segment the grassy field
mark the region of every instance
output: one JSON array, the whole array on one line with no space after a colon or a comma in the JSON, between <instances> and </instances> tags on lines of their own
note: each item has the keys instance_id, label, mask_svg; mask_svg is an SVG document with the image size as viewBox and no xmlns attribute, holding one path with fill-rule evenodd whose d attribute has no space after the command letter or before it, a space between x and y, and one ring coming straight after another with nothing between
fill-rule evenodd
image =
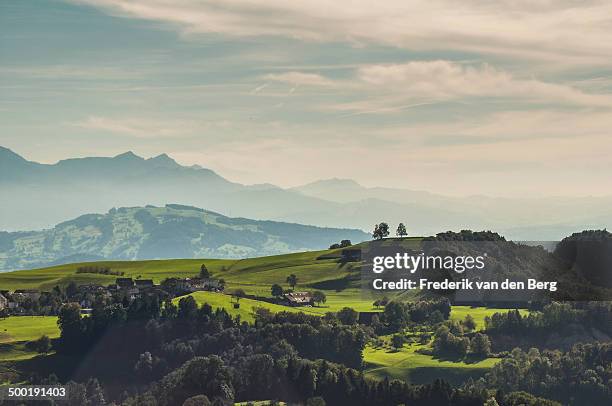
<instances>
[{"instance_id":1,"label":"grassy field","mask_svg":"<svg viewBox=\"0 0 612 406\"><path fill-rule=\"evenodd\" d=\"M217 273L222 266L229 266L237 261L228 260L178 259L173 260L125 261L107 261L91 263L80 263L60 265L46 268L0 273L0 286L7 290L24 289L30 289L51 290L55 285L65 286L73 281L78 284L109 284L114 282L117 276L96 274L76 273L77 268L86 265L91 265L110 268L114 271L124 272L126 277L152 279L158 283L168 277L192 277L197 274L202 263L206 263L207 267Z\"/></svg>"},{"instance_id":2,"label":"grassy field","mask_svg":"<svg viewBox=\"0 0 612 406\"><path fill-rule=\"evenodd\" d=\"M401 379L413 383L425 383L430 382L437 378L443 378L452 383L462 383L469 377L477 378L481 376L500 359L488 358L472 363L468 363L461 361L445 360L434 358L433 356L421 354L415 351L427 347L421 344L407 344L399 351L386 348L375 348L369 345L365 349L363 354L366 365L366 375L377 378Z\"/></svg>"},{"instance_id":3,"label":"grassy field","mask_svg":"<svg viewBox=\"0 0 612 406\"><path fill-rule=\"evenodd\" d=\"M210 292L196 292L188 296L193 296L199 306L207 303L214 308L224 308L227 312L233 316L240 315L242 321L254 322L253 312L253 308L258 307L263 307L273 312L279 312L283 311L294 312L302 312L315 315L321 315L330 310L317 307L302 307L298 308L273 304L261 301L243 298L239 302L240 306L238 309L234 308L231 296L225 294ZM174 298L173 302L176 303L182 298Z\"/></svg>"},{"instance_id":4,"label":"grassy field","mask_svg":"<svg viewBox=\"0 0 612 406\"><path fill-rule=\"evenodd\" d=\"M157 283L168 277L193 277L198 275L201 264L205 264L215 278L223 278L226 282L226 292L239 288L252 295L271 297L271 285L277 283L288 289L286 277L292 274L297 275L298 283L294 290L323 290L327 297L325 311L336 311L346 306L351 307L358 311L376 311L372 304L375 298L363 295L360 288L359 270L355 263L340 263L339 258L339 250L324 250L239 260L193 259L134 261L112 261L70 264L38 269L0 273L0 286L9 290L30 288L50 290L57 285L64 286L73 281L80 285L92 283L105 285L115 282L116 276L108 275L75 273L78 268L85 265L107 267L116 272L123 272L125 277L152 279ZM324 259L318 259L324 254Z\"/></svg>"},{"instance_id":5,"label":"grassy field","mask_svg":"<svg viewBox=\"0 0 612 406\"><path fill-rule=\"evenodd\" d=\"M51 338L55 338L59 337L59 329L57 325L57 317L53 316L20 316L18 317L11 317L4 319L0 319L0 361L12 361L28 359L38 355L38 354L25 348L25 343L39 338L43 335L47 335Z\"/></svg>"},{"instance_id":6,"label":"grassy field","mask_svg":"<svg viewBox=\"0 0 612 406\"><path fill-rule=\"evenodd\" d=\"M491 316L495 313L501 313L509 311L511 309L501 309L481 307L461 306L452 306L451 314L449 319L459 321L464 320L467 315L471 315L474 319L476 323L476 330L480 330L484 329L485 325L484 320L486 316ZM528 315L529 311L526 309L519 309L521 315Z\"/></svg>"},{"instance_id":7,"label":"grassy field","mask_svg":"<svg viewBox=\"0 0 612 406\"><path fill-rule=\"evenodd\" d=\"M0 319L0 343L5 343L21 341L30 341L38 338L44 335L54 338L59 337L59 329L57 325L57 316L13 316L4 319Z\"/></svg>"}]
</instances>

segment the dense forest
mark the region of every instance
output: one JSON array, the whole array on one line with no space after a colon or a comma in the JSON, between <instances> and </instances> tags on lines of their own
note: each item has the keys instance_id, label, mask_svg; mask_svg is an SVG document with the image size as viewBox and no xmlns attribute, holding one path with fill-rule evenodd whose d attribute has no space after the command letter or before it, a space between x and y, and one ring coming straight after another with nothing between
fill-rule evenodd
<instances>
[{"instance_id":1,"label":"dense forest","mask_svg":"<svg viewBox=\"0 0 612 406\"><path fill-rule=\"evenodd\" d=\"M482 379L455 388L441 380L425 385L411 385L399 380L374 380L364 376L362 353L366 343L380 335L416 326L426 325L438 329L432 350L444 354L465 351L454 356L479 356L478 351L491 352L489 337L495 342L503 334L510 337L534 334L573 322L600 324L601 314L610 314L610 306L596 303L575 305L553 303L527 317L521 317L518 312L500 313L486 320L486 330L482 333L471 333L470 322L447 321L450 310L448 301L423 301L412 303L389 303L380 317L375 316L370 324L358 324L348 309L321 317L297 313L272 313L266 309L256 309L255 324L248 324L220 309L214 310L208 305L198 306L192 297L183 297L176 306L170 301L163 302L154 295L133 301L126 309L121 303L97 303L90 317L82 317L77 304L64 305L59 312L60 338L55 342L56 362L73 365L73 369L59 371L66 376L32 374L29 381L41 384L62 381L68 376L81 383L69 382L70 398L60 403L70 405L124 404L129 405L180 405L221 404L258 399L276 399L296 403L342 405L475 405L492 404L505 405L606 404L611 395L612 362L612 343L577 344L568 350L513 349Z\"/></svg>"}]
</instances>

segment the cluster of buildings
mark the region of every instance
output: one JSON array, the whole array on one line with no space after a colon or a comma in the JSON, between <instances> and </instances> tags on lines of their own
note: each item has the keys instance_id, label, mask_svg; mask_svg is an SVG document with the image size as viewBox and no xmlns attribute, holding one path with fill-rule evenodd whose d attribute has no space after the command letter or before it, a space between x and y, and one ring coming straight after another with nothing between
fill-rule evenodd
<instances>
[{"instance_id":1,"label":"cluster of buildings","mask_svg":"<svg viewBox=\"0 0 612 406\"><path fill-rule=\"evenodd\" d=\"M22 304L27 300L38 301L41 295L40 291L32 289L19 289L12 292L5 290L0 290L0 312L7 311L18 311Z\"/></svg>"},{"instance_id":2,"label":"cluster of buildings","mask_svg":"<svg viewBox=\"0 0 612 406\"><path fill-rule=\"evenodd\" d=\"M109 296L124 295L130 302L145 295L157 293L161 296L171 293L189 293L197 291L223 291L223 285L219 280L208 278L173 278L168 286L162 286L154 283L152 279L134 279L127 277L118 277L114 283L107 286L92 284L79 285L76 292L69 298L71 302L77 302L76 298L79 298L78 302L83 309L90 308L93 304L93 298L100 295ZM0 312L8 312L12 314L21 314L25 312L24 305L27 301L38 302L43 292L32 289L21 289L13 291L0 290ZM167 292L168 288L174 292Z\"/></svg>"}]
</instances>

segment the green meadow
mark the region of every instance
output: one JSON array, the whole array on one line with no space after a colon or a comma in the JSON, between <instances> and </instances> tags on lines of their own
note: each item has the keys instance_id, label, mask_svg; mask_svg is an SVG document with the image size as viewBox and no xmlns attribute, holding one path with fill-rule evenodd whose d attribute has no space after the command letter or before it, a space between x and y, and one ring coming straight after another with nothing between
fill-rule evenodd
<instances>
[{"instance_id":1,"label":"green meadow","mask_svg":"<svg viewBox=\"0 0 612 406\"><path fill-rule=\"evenodd\" d=\"M29 341L39 338L43 335L47 335L51 338L59 337L59 330L57 324L57 316L13 316L4 319L0 319L0 343L20 341Z\"/></svg>"},{"instance_id":2,"label":"green meadow","mask_svg":"<svg viewBox=\"0 0 612 406\"><path fill-rule=\"evenodd\" d=\"M38 354L25 348L25 343L39 338L43 335L53 338L59 337L59 330L56 316L14 316L9 318L0 319L0 361L9 361L28 359L38 355Z\"/></svg>"},{"instance_id":3,"label":"green meadow","mask_svg":"<svg viewBox=\"0 0 612 406\"><path fill-rule=\"evenodd\" d=\"M301 312L314 315L321 315L330 310L324 308L314 307L297 307L284 306L246 298L239 299L239 308L234 307L235 300L230 296L225 294L212 292L195 292L187 296L192 296L200 306L207 303L214 309L220 308L225 309L231 316L240 316L242 321L254 322L254 308L263 307L275 313L285 311L295 313ZM177 297L173 301L176 305L182 297Z\"/></svg>"},{"instance_id":4,"label":"green meadow","mask_svg":"<svg viewBox=\"0 0 612 406\"><path fill-rule=\"evenodd\" d=\"M109 275L76 273L79 267L91 265L110 268L113 272L123 272L125 277L152 279L156 284L169 277L185 278L197 276L201 265L205 264L213 277L224 279L226 283L226 293L240 288L250 295L271 297L271 284L279 284L288 289L286 278L293 273L299 279L295 290L321 290L327 295L327 301L321 308L321 312L336 311L346 306L351 307L358 311L376 311L372 304L376 297L360 293L359 270L357 263L340 263L339 258L339 250L323 250L238 260L200 259L151 260L145 261L107 261L91 263L80 263L61 265L39 269L0 273L0 286L9 290L33 288L43 290L51 290L55 285L65 286L72 282L79 284L100 284L105 285L113 283L118 276Z\"/></svg>"},{"instance_id":5,"label":"green meadow","mask_svg":"<svg viewBox=\"0 0 612 406\"><path fill-rule=\"evenodd\" d=\"M485 328L485 324L484 320L486 316L491 317L495 313L502 312L506 312L511 309L501 309L482 307L460 306L452 306L450 317L451 320L461 321L465 319L468 314L471 315L476 323L476 330L482 330ZM529 314L529 311L526 309L519 309L520 313L525 316Z\"/></svg>"},{"instance_id":6,"label":"green meadow","mask_svg":"<svg viewBox=\"0 0 612 406\"><path fill-rule=\"evenodd\" d=\"M430 382L437 378L442 378L452 383L462 383L469 377L476 378L481 376L500 360L495 358L488 358L474 362L438 359L430 355L421 354L415 351L428 347L427 345L412 343L414 344L405 344L403 348L397 350L386 347L375 348L371 345L367 346L363 354L366 365L366 375L376 378L382 379L386 377L390 379L400 379L416 384Z\"/></svg>"}]
</instances>

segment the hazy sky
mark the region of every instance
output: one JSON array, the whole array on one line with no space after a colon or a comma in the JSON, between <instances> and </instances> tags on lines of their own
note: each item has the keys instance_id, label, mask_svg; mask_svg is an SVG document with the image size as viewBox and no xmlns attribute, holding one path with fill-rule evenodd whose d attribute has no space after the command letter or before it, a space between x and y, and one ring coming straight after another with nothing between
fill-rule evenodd
<instances>
[{"instance_id":1,"label":"hazy sky","mask_svg":"<svg viewBox=\"0 0 612 406\"><path fill-rule=\"evenodd\" d=\"M166 152L183 164L201 164L234 181L292 186L323 178L338 177L353 178L366 185L393 186L450 194L531 195L597 195L612 194L612 3L608 1L535 0L397 1L240 0L224 1L168 0L105 0L41 1L1 0L0 5L0 143L33 160L51 162L73 156L112 155L131 150L146 157Z\"/></svg>"}]
</instances>

